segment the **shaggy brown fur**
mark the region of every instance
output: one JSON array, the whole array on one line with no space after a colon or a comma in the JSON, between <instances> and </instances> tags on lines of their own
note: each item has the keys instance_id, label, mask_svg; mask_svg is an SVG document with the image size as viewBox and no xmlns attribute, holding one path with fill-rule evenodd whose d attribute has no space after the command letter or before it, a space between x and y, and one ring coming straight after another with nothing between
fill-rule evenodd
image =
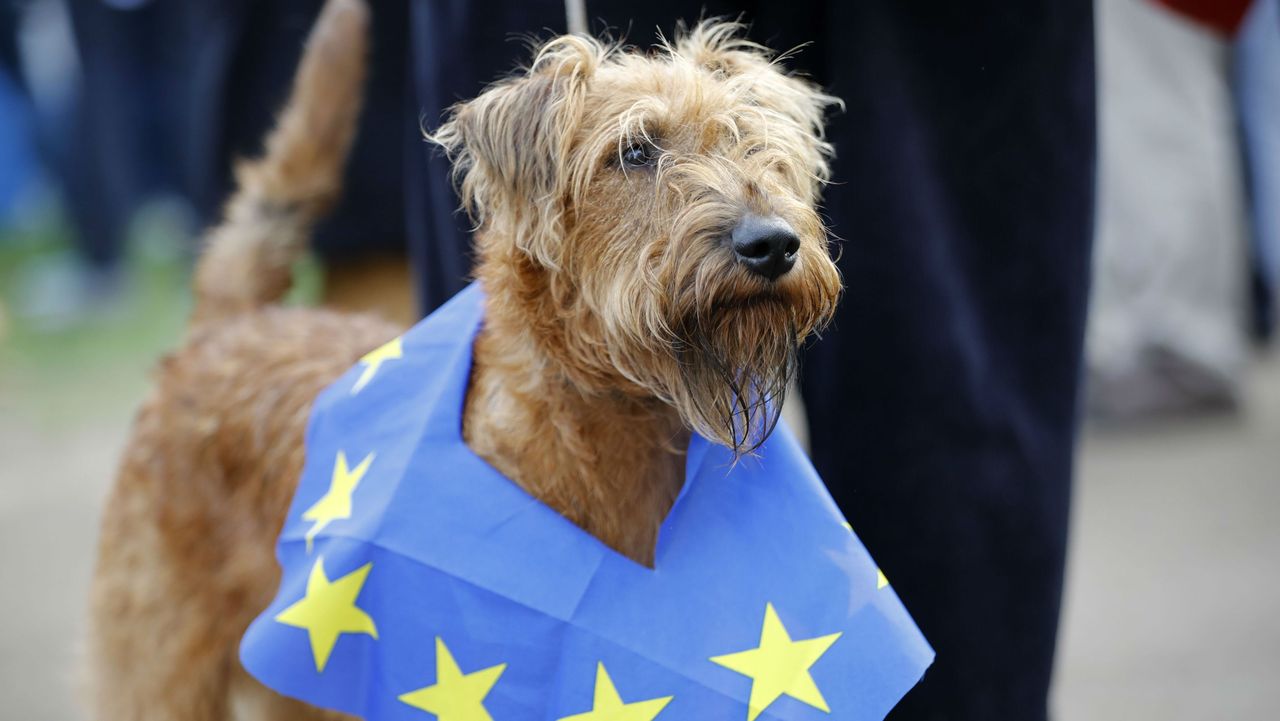
<instances>
[{"instance_id":1,"label":"shaggy brown fur","mask_svg":"<svg viewBox=\"0 0 1280 721\"><path fill-rule=\"evenodd\" d=\"M830 148L821 139L822 110L833 100L783 72L731 25L703 24L647 56L581 37L560 37L543 46L529 68L458 107L433 137L453 158L465 206L478 224L479 270L488 298L464 415L464 438L477 453L533 494L624 554L650 562L657 529L683 480L683 451L691 430L746 453L771 430L800 342L830 316L840 288L815 207ZM236 663L236 645L250 619L269 603L279 575L271 552L303 463L303 432L314 395L397 330L371 318L275 306L312 221L335 194L354 123L363 68L366 10L358 0L329 0L306 51L291 100L261 160L240 170L240 186L196 271L197 306L187 342L160 365L156 390L143 407L104 516L100 556L92 594L90 653L93 714L109 721L301 717L321 713L276 696L248 678ZM744 214L779 215L795 229L801 242L795 268L773 282L751 274L737 264L725 238Z\"/></svg>"}]
</instances>

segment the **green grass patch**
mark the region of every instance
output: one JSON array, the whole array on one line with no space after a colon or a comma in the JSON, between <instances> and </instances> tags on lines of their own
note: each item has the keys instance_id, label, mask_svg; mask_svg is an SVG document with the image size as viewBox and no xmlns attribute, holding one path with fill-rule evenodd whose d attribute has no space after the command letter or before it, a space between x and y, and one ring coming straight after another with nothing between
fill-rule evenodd
<instances>
[{"instance_id":1,"label":"green grass patch","mask_svg":"<svg viewBox=\"0 0 1280 721\"><path fill-rule=\"evenodd\" d=\"M80 303L78 311L51 322L49 318L23 311L31 295L57 296L75 266L69 229L56 213L24 229L0 229L0 409L39 424L66 425L119 413L136 405L146 391L149 371L161 356L180 342L191 307L190 270L195 242L174 215L163 210L142 214L131 230L129 247L117 291L98 302ZM285 303L314 306L323 292L323 268L310 256L295 266L294 283ZM42 279L60 274L63 280L42 283ZM68 293L79 287L71 282Z\"/></svg>"},{"instance_id":2,"label":"green grass patch","mask_svg":"<svg viewBox=\"0 0 1280 721\"><path fill-rule=\"evenodd\" d=\"M72 263L68 229L56 217L30 228L0 232L0 306L4 315L0 335L0 405L35 424L65 425L120 412L121 407L135 404L145 391L148 371L160 354L178 342L190 305L188 286L188 264L184 251L159 254L132 243L118 292L98 304L90 303L71 316L54 322L26 315L23 296L39 291L39 269L53 263ZM179 249L185 242L180 235L163 241Z\"/></svg>"}]
</instances>

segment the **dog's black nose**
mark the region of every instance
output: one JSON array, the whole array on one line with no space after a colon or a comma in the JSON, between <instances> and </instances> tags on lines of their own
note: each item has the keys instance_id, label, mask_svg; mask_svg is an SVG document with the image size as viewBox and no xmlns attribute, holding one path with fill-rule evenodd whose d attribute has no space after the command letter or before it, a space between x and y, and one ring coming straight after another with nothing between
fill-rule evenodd
<instances>
[{"instance_id":1,"label":"dog's black nose","mask_svg":"<svg viewBox=\"0 0 1280 721\"><path fill-rule=\"evenodd\" d=\"M754 273L772 281L780 277L793 268L800 243L799 239L789 224L778 216L763 217L755 214L746 214L731 232L731 244L738 261Z\"/></svg>"}]
</instances>

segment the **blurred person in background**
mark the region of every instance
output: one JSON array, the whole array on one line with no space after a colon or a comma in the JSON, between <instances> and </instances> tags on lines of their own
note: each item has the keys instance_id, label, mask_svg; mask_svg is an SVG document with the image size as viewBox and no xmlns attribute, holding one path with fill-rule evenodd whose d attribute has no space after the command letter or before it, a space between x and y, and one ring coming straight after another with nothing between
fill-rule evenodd
<instances>
[{"instance_id":1,"label":"blurred person in background","mask_svg":"<svg viewBox=\"0 0 1280 721\"><path fill-rule=\"evenodd\" d=\"M22 85L17 45L17 9L9 3L0 2L0 231L14 223L20 197L33 181L35 164L29 139L32 135L29 108ZM0 341L8 334L8 311L4 299L0 297Z\"/></svg>"},{"instance_id":2,"label":"blurred person in background","mask_svg":"<svg viewBox=\"0 0 1280 721\"><path fill-rule=\"evenodd\" d=\"M1275 315L1280 277L1280 0L1254 0L1241 23L1233 61L1233 78L1240 123L1250 200L1253 271L1251 275L1253 331L1259 338L1270 339L1275 332Z\"/></svg>"},{"instance_id":3,"label":"blurred person in background","mask_svg":"<svg viewBox=\"0 0 1280 721\"><path fill-rule=\"evenodd\" d=\"M181 132L188 124L182 97L187 46L183 17L177 3L146 0L67 0L80 64L81 86L69 172L71 210L80 229L78 235L89 263L101 273L113 273L120 265L131 215L150 197L181 194Z\"/></svg>"},{"instance_id":4,"label":"blurred person in background","mask_svg":"<svg viewBox=\"0 0 1280 721\"><path fill-rule=\"evenodd\" d=\"M33 146L39 149L43 168L54 182L71 223L73 253L36 259L19 277L17 311L46 327L59 327L113 306L124 292L123 261L131 223L138 209L155 197L181 198L179 134L186 124L181 113L185 42L179 4L136 0L26 0L20 3L6 2L4 29L12 41L4 53L22 82L36 121Z\"/></svg>"},{"instance_id":5,"label":"blurred person in background","mask_svg":"<svg viewBox=\"0 0 1280 721\"><path fill-rule=\"evenodd\" d=\"M35 160L33 152L31 111L22 74L18 46L18 7L8 2L0 2L0 228L11 221L19 200L27 186L32 183L35 170Z\"/></svg>"},{"instance_id":6,"label":"blurred person in background","mask_svg":"<svg viewBox=\"0 0 1280 721\"><path fill-rule=\"evenodd\" d=\"M1095 286L1088 342L1089 408L1095 416L1115 420L1132 420L1161 415L1230 410L1242 404L1251 327L1256 338L1270 334L1280 240L1277 236L1277 99L1280 95L1279 23L1275 19L1275 0L1107 0L1100 4L1100 197ZM1233 41L1250 13L1254 18L1240 43Z\"/></svg>"}]
</instances>

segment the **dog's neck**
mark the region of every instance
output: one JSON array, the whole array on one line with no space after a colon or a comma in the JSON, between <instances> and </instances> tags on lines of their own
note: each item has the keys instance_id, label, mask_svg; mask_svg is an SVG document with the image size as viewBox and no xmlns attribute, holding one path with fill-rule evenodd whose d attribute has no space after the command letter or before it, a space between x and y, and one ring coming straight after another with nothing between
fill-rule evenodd
<instances>
[{"instance_id":1,"label":"dog's neck","mask_svg":"<svg viewBox=\"0 0 1280 721\"><path fill-rule=\"evenodd\" d=\"M486 288L502 288L507 295L489 296L484 325L475 342L473 369L464 412L463 436L471 449L522 488L617 551L641 563L652 565L657 532L684 480L684 464L689 435L675 409L659 401L618 392L585 391L553 351L527 317L528 305L522 303L517 311L509 287L485 281Z\"/></svg>"}]
</instances>

